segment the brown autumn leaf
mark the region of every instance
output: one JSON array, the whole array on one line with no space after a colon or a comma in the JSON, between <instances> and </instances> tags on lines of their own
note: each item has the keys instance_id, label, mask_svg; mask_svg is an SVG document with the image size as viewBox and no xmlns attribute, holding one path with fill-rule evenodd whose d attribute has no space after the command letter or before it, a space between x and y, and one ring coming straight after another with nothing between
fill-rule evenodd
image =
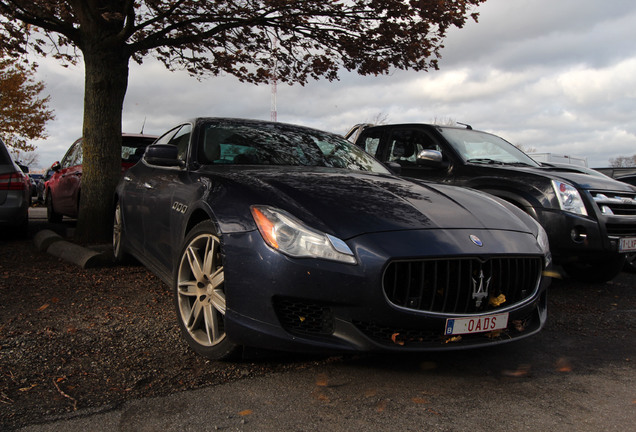
<instances>
[{"instance_id":1,"label":"brown autumn leaf","mask_svg":"<svg viewBox=\"0 0 636 432\"><path fill-rule=\"evenodd\" d=\"M247 416L252 414L253 412L252 410L248 409L244 410L243 410L238 413L241 416Z\"/></svg>"},{"instance_id":2,"label":"brown autumn leaf","mask_svg":"<svg viewBox=\"0 0 636 432\"><path fill-rule=\"evenodd\" d=\"M397 339L400 334L398 333L394 333L393 335L392 333L391 339L393 342L394 343L402 346L404 345L404 341L401 341Z\"/></svg>"},{"instance_id":3,"label":"brown autumn leaf","mask_svg":"<svg viewBox=\"0 0 636 432\"><path fill-rule=\"evenodd\" d=\"M386 409L387 403L387 401L385 400L381 400L376 406L376 411L378 412L382 412Z\"/></svg>"},{"instance_id":4,"label":"brown autumn leaf","mask_svg":"<svg viewBox=\"0 0 636 432\"><path fill-rule=\"evenodd\" d=\"M556 370L559 372L571 372L572 368L571 364L568 359L562 357L558 359L557 360L555 366Z\"/></svg>"},{"instance_id":5,"label":"brown autumn leaf","mask_svg":"<svg viewBox=\"0 0 636 432\"><path fill-rule=\"evenodd\" d=\"M531 369L531 365L527 364L522 364L515 370L506 370L502 371L502 375L504 376L513 377L524 377L528 375L529 375Z\"/></svg>"},{"instance_id":6,"label":"brown autumn leaf","mask_svg":"<svg viewBox=\"0 0 636 432\"><path fill-rule=\"evenodd\" d=\"M19 389L20 392L26 392L37 386L37 384L32 384L32 385L28 387L24 387Z\"/></svg>"},{"instance_id":7,"label":"brown autumn leaf","mask_svg":"<svg viewBox=\"0 0 636 432\"><path fill-rule=\"evenodd\" d=\"M431 402L423 398L419 397L414 397L410 399L416 404L427 404Z\"/></svg>"},{"instance_id":8,"label":"brown autumn leaf","mask_svg":"<svg viewBox=\"0 0 636 432\"><path fill-rule=\"evenodd\" d=\"M47 303L45 304L44 304L36 310L38 311L42 311L49 307L49 304Z\"/></svg>"},{"instance_id":9,"label":"brown autumn leaf","mask_svg":"<svg viewBox=\"0 0 636 432\"><path fill-rule=\"evenodd\" d=\"M327 387L328 385L328 378L326 374L319 374L316 379L316 386L323 387Z\"/></svg>"}]
</instances>

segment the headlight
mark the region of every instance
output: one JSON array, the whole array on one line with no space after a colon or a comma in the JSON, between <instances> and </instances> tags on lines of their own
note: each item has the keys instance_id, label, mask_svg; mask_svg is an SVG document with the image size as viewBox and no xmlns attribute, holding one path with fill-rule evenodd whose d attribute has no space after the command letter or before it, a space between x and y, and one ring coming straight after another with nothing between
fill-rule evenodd
<instances>
[{"instance_id":1,"label":"headlight","mask_svg":"<svg viewBox=\"0 0 636 432\"><path fill-rule=\"evenodd\" d=\"M269 246L289 256L300 258L319 258L353 264L357 263L353 253L345 242L335 237L308 227L303 223L285 211L267 206L251 206L251 213L264 240Z\"/></svg>"},{"instance_id":2,"label":"headlight","mask_svg":"<svg viewBox=\"0 0 636 432\"><path fill-rule=\"evenodd\" d=\"M587 212L585 206L579 193L573 186L567 183L555 180L553 180L552 184L558 199L561 209L566 211L587 216Z\"/></svg>"}]
</instances>

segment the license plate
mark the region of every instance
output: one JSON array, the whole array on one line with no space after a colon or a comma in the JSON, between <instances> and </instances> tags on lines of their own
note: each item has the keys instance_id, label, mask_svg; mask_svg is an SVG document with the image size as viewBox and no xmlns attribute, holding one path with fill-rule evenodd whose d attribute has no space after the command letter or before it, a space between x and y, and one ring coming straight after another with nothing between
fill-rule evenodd
<instances>
[{"instance_id":1,"label":"license plate","mask_svg":"<svg viewBox=\"0 0 636 432\"><path fill-rule=\"evenodd\" d=\"M504 313L502 314L479 316L467 318L461 318L447 319L446 324L446 330L444 334L449 335L466 334L487 332L507 328L509 313Z\"/></svg>"},{"instance_id":2,"label":"license plate","mask_svg":"<svg viewBox=\"0 0 636 432\"><path fill-rule=\"evenodd\" d=\"M619 247L619 252L629 252L636 251L636 237L629 237L625 238L621 238L620 240Z\"/></svg>"}]
</instances>

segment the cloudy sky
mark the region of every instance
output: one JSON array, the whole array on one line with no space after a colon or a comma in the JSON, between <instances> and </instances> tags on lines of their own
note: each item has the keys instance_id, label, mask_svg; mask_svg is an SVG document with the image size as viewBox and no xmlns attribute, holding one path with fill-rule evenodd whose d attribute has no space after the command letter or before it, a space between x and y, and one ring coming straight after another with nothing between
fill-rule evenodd
<instances>
[{"instance_id":1,"label":"cloudy sky","mask_svg":"<svg viewBox=\"0 0 636 432\"><path fill-rule=\"evenodd\" d=\"M629 0L490 0L479 7L479 23L470 22L462 29L451 31L446 39L439 70L419 73L398 71L383 77L364 77L343 73L339 82L318 81L302 86L278 85L277 112L279 121L302 124L343 134L354 124L385 117L388 123L409 122L428 122L451 119L497 134L512 142L537 151L585 157L591 167L607 166L609 158L636 155L636 2ZM144 132L160 134L182 119L198 116L221 116L270 119L271 87L240 83L232 77L216 77L200 82L184 73L171 73L155 62L149 61L140 66L132 65L123 116L124 132L139 132L145 121ZM65 69L51 61L41 60L37 78L45 83L56 118L47 127L48 139L35 143L42 168L62 158L71 143L82 133L83 67Z\"/></svg>"}]
</instances>

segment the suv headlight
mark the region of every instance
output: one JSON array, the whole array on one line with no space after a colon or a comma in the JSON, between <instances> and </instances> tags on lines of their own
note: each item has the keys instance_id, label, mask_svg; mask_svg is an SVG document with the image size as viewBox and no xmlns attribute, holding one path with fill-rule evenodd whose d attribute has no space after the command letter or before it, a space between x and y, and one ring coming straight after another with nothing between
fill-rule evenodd
<instances>
[{"instance_id":1,"label":"suv headlight","mask_svg":"<svg viewBox=\"0 0 636 432\"><path fill-rule=\"evenodd\" d=\"M296 218L285 211L268 206L260 206L256 205L251 207L251 213L264 240L269 246L287 255L298 258L319 258L353 264L357 263L353 253L344 241L325 233L312 229Z\"/></svg>"},{"instance_id":2,"label":"suv headlight","mask_svg":"<svg viewBox=\"0 0 636 432\"><path fill-rule=\"evenodd\" d=\"M567 183L555 180L553 180L552 184L562 210L581 215L587 216L587 212L583 201L579 192L571 185Z\"/></svg>"}]
</instances>

